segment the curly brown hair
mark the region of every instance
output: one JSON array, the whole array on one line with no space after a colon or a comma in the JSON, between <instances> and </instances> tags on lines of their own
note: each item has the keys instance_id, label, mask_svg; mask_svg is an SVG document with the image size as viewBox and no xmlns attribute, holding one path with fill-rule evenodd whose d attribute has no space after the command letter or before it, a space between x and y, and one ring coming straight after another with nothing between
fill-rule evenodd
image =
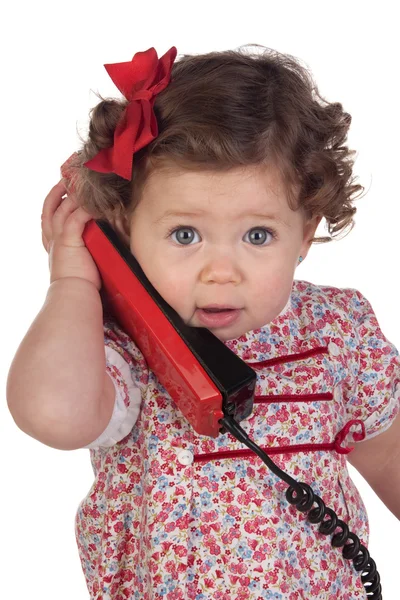
<instances>
[{"instance_id":1,"label":"curly brown hair","mask_svg":"<svg viewBox=\"0 0 400 600\"><path fill-rule=\"evenodd\" d=\"M173 167L195 171L225 171L242 166L274 166L278 168L284 182L289 206L294 210L303 209L306 218L325 217L330 237L313 238L313 242L328 242L346 229L354 227L353 216L357 209L352 206L356 193L363 192L364 187L354 183L352 157L355 152L344 145L352 118L338 102L329 103L321 96L310 72L295 57L252 43L236 50L216 51L199 55L183 55L173 64L170 83L155 99L154 110L158 125L158 135L149 145L134 154L131 182L113 173L105 174L88 169L84 163L94 157L100 149L112 146L115 128L128 103L126 99L105 99L98 95L101 100L90 112L91 117L88 136L75 160L70 166L77 168L74 184L77 201L96 219L104 219L113 224L118 217L128 235L132 213L140 201L148 177L154 170ZM263 48L262 52L250 52L249 46Z\"/></svg>"}]
</instances>

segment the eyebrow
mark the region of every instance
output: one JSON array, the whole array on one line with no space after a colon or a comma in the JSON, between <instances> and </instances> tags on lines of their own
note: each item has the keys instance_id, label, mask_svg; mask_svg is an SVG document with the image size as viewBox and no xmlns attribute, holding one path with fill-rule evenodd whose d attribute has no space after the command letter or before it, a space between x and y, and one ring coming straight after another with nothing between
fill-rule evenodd
<instances>
[{"instance_id":1,"label":"eyebrow","mask_svg":"<svg viewBox=\"0 0 400 600\"><path fill-rule=\"evenodd\" d=\"M207 211L201 210L193 212L185 211L178 211L168 210L158 219L154 223L164 222L171 217L191 217L202 216ZM262 218L269 220L279 222L286 226L286 223L275 214L270 214L256 213L249 215L243 213L239 215L239 218L247 216L249 217Z\"/></svg>"}]
</instances>

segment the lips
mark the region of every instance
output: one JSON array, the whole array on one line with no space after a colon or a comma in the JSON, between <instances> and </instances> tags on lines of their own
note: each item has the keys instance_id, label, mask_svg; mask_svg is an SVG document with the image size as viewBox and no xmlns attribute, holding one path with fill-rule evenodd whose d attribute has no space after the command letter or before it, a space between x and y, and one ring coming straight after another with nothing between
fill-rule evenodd
<instances>
[{"instance_id":1,"label":"lips","mask_svg":"<svg viewBox=\"0 0 400 600\"><path fill-rule=\"evenodd\" d=\"M218 307L220 310L211 309L214 307L210 306L203 308L198 308L196 312L197 316L201 323L207 327L211 328L216 327L221 327L229 325L236 321L239 317L241 313L241 309L235 309L231 307L225 308Z\"/></svg>"},{"instance_id":2,"label":"lips","mask_svg":"<svg viewBox=\"0 0 400 600\"><path fill-rule=\"evenodd\" d=\"M227 305L211 304L203 307L199 307L200 310L213 311L213 312L229 310L235 310L238 308L233 306Z\"/></svg>"}]
</instances>

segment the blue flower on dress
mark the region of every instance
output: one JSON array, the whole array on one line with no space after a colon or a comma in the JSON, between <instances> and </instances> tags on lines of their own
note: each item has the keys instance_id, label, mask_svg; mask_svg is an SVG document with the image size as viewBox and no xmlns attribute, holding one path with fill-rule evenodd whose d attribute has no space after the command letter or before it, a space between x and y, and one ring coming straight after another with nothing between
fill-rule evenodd
<instances>
[{"instance_id":1,"label":"blue flower on dress","mask_svg":"<svg viewBox=\"0 0 400 600\"><path fill-rule=\"evenodd\" d=\"M159 442L159 438L153 434L152 434L149 439L148 444L149 449L153 451L156 450Z\"/></svg>"},{"instance_id":2,"label":"blue flower on dress","mask_svg":"<svg viewBox=\"0 0 400 600\"><path fill-rule=\"evenodd\" d=\"M264 344L269 342L269 336L267 332L263 331L262 331L259 336L258 339L259 342Z\"/></svg>"},{"instance_id":3,"label":"blue flower on dress","mask_svg":"<svg viewBox=\"0 0 400 600\"><path fill-rule=\"evenodd\" d=\"M335 381L335 385L345 378L348 372L348 368L344 368L344 366L338 363L337 368L337 377Z\"/></svg>"},{"instance_id":4,"label":"blue flower on dress","mask_svg":"<svg viewBox=\"0 0 400 600\"><path fill-rule=\"evenodd\" d=\"M193 506L192 509L192 513L194 517L199 518L202 512L201 508L198 506Z\"/></svg>"},{"instance_id":5,"label":"blue flower on dress","mask_svg":"<svg viewBox=\"0 0 400 600\"><path fill-rule=\"evenodd\" d=\"M267 600L283 600L284 598L284 596L278 592L270 590L263 590L262 597L266 599Z\"/></svg>"},{"instance_id":6,"label":"blue flower on dress","mask_svg":"<svg viewBox=\"0 0 400 600\"><path fill-rule=\"evenodd\" d=\"M160 476L157 481L157 487L160 489L164 489L168 487L169 485L168 479L167 477L163 475L164 476Z\"/></svg>"},{"instance_id":7,"label":"blue flower on dress","mask_svg":"<svg viewBox=\"0 0 400 600\"><path fill-rule=\"evenodd\" d=\"M249 583L248 588L254 590L258 588L259 586L259 582L257 582L253 580Z\"/></svg>"},{"instance_id":8,"label":"blue flower on dress","mask_svg":"<svg viewBox=\"0 0 400 600\"><path fill-rule=\"evenodd\" d=\"M175 509L172 513L172 516L174 520L175 520L179 519L182 515L182 511L180 510Z\"/></svg>"},{"instance_id":9,"label":"blue flower on dress","mask_svg":"<svg viewBox=\"0 0 400 600\"><path fill-rule=\"evenodd\" d=\"M227 435L223 434L222 434L217 437L216 441L218 449L220 447L226 446L228 440Z\"/></svg>"},{"instance_id":10,"label":"blue flower on dress","mask_svg":"<svg viewBox=\"0 0 400 600\"><path fill-rule=\"evenodd\" d=\"M209 480L212 481L219 481L221 477L219 472L214 468L213 468L209 475Z\"/></svg>"},{"instance_id":11,"label":"blue flower on dress","mask_svg":"<svg viewBox=\"0 0 400 600\"><path fill-rule=\"evenodd\" d=\"M358 345L355 339L351 338L347 340L346 340L348 347L352 350L356 349Z\"/></svg>"},{"instance_id":12,"label":"blue flower on dress","mask_svg":"<svg viewBox=\"0 0 400 600\"><path fill-rule=\"evenodd\" d=\"M160 585L162 586L158 586L157 591L158 594L162 596L166 595L168 591L167 587L164 585Z\"/></svg>"},{"instance_id":13,"label":"blue flower on dress","mask_svg":"<svg viewBox=\"0 0 400 600\"><path fill-rule=\"evenodd\" d=\"M301 585L301 590L304 591L308 592L310 589L310 584L308 579L304 577L300 577L299 582ZM333 591L331 588L329 591Z\"/></svg>"},{"instance_id":14,"label":"blue flower on dress","mask_svg":"<svg viewBox=\"0 0 400 600\"><path fill-rule=\"evenodd\" d=\"M310 439L312 431L307 430L301 433L296 436L296 441L298 441L304 443L308 440Z\"/></svg>"},{"instance_id":15,"label":"blue flower on dress","mask_svg":"<svg viewBox=\"0 0 400 600\"><path fill-rule=\"evenodd\" d=\"M131 529L132 521L132 516L130 513L126 513L124 516L124 526L125 530L129 530Z\"/></svg>"},{"instance_id":16,"label":"blue flower on dress","mask_svg":"<svg viewBox=\"0 0 400 600\"><path fill-rule=\"evenodd\" d=\"M198 529L196 529L192 536L194 540L195 544L199 542L200 539L201 541L203 537L203 533Z\"/></svg>"},{"instance_id":17,"label":"blue flower on dress","mask_svg":"<svg viewBox=\"0 0 400 600\"><path fill-rule=\"evenodd\" d=\"M109 570L112 572L116 572L118 570L119 566L117 562L115 561L114 561L110 563Z\"/></svg>"},{"instance_id":18,"label":"blue flower on dress","mask_svg":"<svg viewBox=\"0 0 400 600\"><path fill-rule=\"evenodd\" d=\"M247 474L247 464L246 466L245 462L239 462L235 465L234 469L236 473L239 477L246 478Z\"/></svg>"},{"instance_id":19,"label":"blue flower on dress","mask_svg":"<svg viewBox=\"0 0 400 600\"><path fill-rule=\"evenodd\" d=\"M186 507L185 508L185 504L181 503L175 507L175 508L172 514L172 515L174 518L175 519L179 519L182 515Z\"/></svg>"},{"instance_id":20,"label":"blue flower on dress","mask_svg":"<svg viewBox=\"0 0 400 600\"><path fill-rule=\"evenodd\" d=\"M235 548L236 552L240 555L241 558L250 558L252 555L252 550L247 546L242 543L239 543L237 547Z\"/></svg>"},{"instance_id":21,"label":"blue flower on dress","mask_svg":"<svg viewBox=\"0 0 400 600\"><path fill-rule=\"evenodd\" d=\"M209 568L213 567L216 563L216 557L212 557L207 559L206 559L205 563Z\"/></svg>"},{"instance_id":22,"label":"blue flower on dress","mask_svg":"<svg viewBox=\"0 0 400 600\"><path fill-rule=\"evenodd\" d=\"M202 469L203 473L205 473L210 481L218 481L221 477L220 475L213 464L214 463L208 462L210 463L205 464L203 468Z\"/></svg>"},{"instance_id":23,"label":"blue flower on dress","mask_svg":"<svg viewBox=\"0 0 400 600\"><path fill-rule=\"evenodd\" d=\"M204 507L211 507L211 501L210 503L211 495L208 491L205 491L200 494L201 504Z\"/></svg>"},{"instance_id":24,"label":"blue flower on dress","mask_svg":"<svg viewBox=\"0 0 400 600\"><path fill-rule=\"evenodd\" d=\"M171 574L167 573L169 574L165 574L164 579L164 585L168 586L171 592L171 584L174 588L175 587L174 583L175 583L173 578Z\"/></svg>"},{"instance_id":25,"label":"blue flower on dress","mask_svg":"<svg viewBox=\"0 0 400 600\"><path fill-rule=\"evenodd\" d=\"M323 307L319 304L315 304L313 307L314 316L317 318L323 318L325 311Z\"/></svg>"},{"instance_id":26,"label":"blue flower on dress","mask_svg":"<svg viewBox=\"0 0 400 600\"><path fill-rule=\"evenodd\" d=\"M373 337L368 339L368 346L371 348L380 348L382 343L381 340L379 340L376 338Z\"/></svg>"},{"instance_id":27,"label":"blue flower on dress","mask_svg":"<svg viewBox=\"0 0 400 600\"><path fill-rule=\"evenodd\" d=\"M365 383L371 382L375 382L377 381L379 377L378 373L371 371L366 371L360 374L360 380Z\"/></svg>"},{"instance_id":28,"label":"blue flower on dress","mask_svg":"<svg viewBox=\"0 0 400 600\"><path fill-rule=\"evenodd\" d=\"M136 427L134 427L131 432L132 440L133 442L137 442L139 438L140 432L138 428Z\"/></svg>"},{"instance_id":29,"label":"blue flower on dress","mask_svg":"<svg viewBox=\"0 0 400 600\"><path fill-rule=\"evenodd\" d=\"M223 525L233 525L236 521L236 519L230 515L229 514L225 514L222 521Z\"/></svg>"}]
</instances>

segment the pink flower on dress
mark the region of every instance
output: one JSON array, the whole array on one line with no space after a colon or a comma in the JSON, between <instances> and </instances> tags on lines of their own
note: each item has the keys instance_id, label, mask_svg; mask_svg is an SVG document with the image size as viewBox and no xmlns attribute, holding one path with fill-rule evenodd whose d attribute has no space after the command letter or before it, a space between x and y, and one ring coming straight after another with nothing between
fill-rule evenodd
<instances>
[{"instance_id":1,"label":"pink flower on dress","mask_svg":"<svg viewBox=\"0 0 400 600\"><path fill-rule=\"evenodd\" d=\"M269 570L265 573L264 578L265 584L270 585L272 585L276 583L278 579L278 575L277 572Z\"/></svg>"},{"instance_id":2,"label":"pink flower on dress","mask_svg":"<svg viewBox=\"0 0 400 600\"><path fill-rule=\"evenodd\" d=\"M182 589L177 587L173 591L169 592L166 596L167 600L180 600L184 598Z\"/></svg>"},{"instance_id":3,"label":"pink flower on dress","mask_svg":"<svg viewBox=\"0 0 400 600\"><path fill-rule=\"evenodd\" d=\"M253 559L258 562L261 563L266 560L266 555L263 553L259 551L257 551L253 553Z\"/></svg>"}]
</instances>

